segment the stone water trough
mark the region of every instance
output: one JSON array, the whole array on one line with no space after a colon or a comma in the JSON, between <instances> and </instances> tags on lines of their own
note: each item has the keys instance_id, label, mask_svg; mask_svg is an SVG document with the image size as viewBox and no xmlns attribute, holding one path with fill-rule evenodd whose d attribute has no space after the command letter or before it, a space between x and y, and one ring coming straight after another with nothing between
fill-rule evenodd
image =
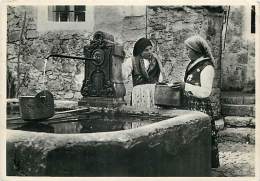
<instances>
[{"instance_id":1,"label":"stone water trough","mask_svg":"<svg viewBox=\"0 0 260 181\"><path fill-rule=\"evenodd\" d=\"M54 117L46 120L33 120L27 121L17 118L10 112L10 116L7 121L7 176L209 176L211 169L211 127L209 118L205 113L184 110L153 107L142 110L134 106L126 106L123 100L125 90L121 74L121 64L124 57L123 48L115 43L113 36L103 32L96 32L90 44L84 47L84 57L74 57L62 55L50 55L49 57L71 58L85 61L85 76L81 90L82 98L76 107L69 111L57 112L57 106L53 106L56 110Z\"/></svg>"},{"instance_id":2,"label":"stone water trough","mask_svg":"<svg viewBox=\"0 0 260 181\"><path fill-rule=\"evenodd\" d=\"M60 114L58 113L52 118L47 121L37 122L37 130L31 125L26 127L27 123L25 121L17 119L7 121L7 160L6 165L8 176L210 176L211 167L210 162L211 145L210 134L211 129L209 117L204 113L186 110L170 109L154 109L147 112L141 111L124 105L116 108L97 108L91 107L76 111L66 111Z\"/></svg>"}]
</instances>

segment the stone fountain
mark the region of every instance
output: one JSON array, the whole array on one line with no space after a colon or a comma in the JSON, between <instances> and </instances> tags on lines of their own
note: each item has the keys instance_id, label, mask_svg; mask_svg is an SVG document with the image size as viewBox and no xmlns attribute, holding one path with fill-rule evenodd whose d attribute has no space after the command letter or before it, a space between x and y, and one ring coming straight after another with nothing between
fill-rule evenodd
<instances>
[{"instance_id":1,"label":"stone fountain","mask_svg":"<svg viewBox=\"0 0 260 181\"><path fill-rule=\"evenodd\" d=\"M156 107L146 110L125 105L123 99L125 92L121 74L121 66L124 56L123 48L115 43L113 36L103 32L96 32L91 43L84 48L85 57L73 57L65 55L50 55L54 57L60 57L80 59L85 61L85 76L81 90L83 97L78 104L85 109L68 111L61 113L56 113L53 118L42 120L32 125L20 119L13 119L7 120L7 162L7 176L210 176L211 164L211 127L209 118L205 113L178 109L164 109Z\"/></svg>"}]
</instances>

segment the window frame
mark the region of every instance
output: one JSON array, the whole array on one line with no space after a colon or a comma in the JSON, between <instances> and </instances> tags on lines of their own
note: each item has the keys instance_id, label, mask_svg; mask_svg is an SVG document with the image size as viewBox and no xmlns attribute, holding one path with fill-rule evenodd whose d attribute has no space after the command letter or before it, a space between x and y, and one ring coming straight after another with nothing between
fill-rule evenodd
<instances>
[{"instance_id":1,"label":"window frame","mask_svg":"<svg viewBox=\"0 0 260 181\"><path fill-rule=\"evenodd\" d=\"M79 30L91 32L94 30L94 6L86 6L85 4L85 21L59 21L50 21L49 18L49 11L48 7L50 6L41 6L37 7L37 30L40 32L50 31L65 30ZM76 5L72 5L70 6L74 6Z\"/></svg>"},{"instance_id":2,"label":"window frame","mask_svg":"<svg viewBox=\"0 0 260 181\"><path fill-rule=\"evenodd\" d=\"M86 6L84 5L57 5L55 6L48 6L48 19L49 21L58 22L85 22L86 20ZM84 13L84 20L80 21L75 17L79 17L76 15L80 13ZM67 21L63 21L61 20L62 16L62 13L68 13L67 16ZM84 7L84 10L79 11L76 10L78 6ZM59 10L57 9L62 7L62 6L65 7L65 10ZM57 17L58 15L58 19L57 21Z\"/></svg>"}]
</instances>

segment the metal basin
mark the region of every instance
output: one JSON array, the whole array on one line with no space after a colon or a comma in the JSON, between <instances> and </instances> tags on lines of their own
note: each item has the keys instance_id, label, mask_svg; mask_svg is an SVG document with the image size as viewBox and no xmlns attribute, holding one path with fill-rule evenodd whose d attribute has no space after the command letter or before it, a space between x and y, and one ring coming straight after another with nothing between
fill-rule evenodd
<instances>
[{"instance_id":1,"label":"metal basin","mask_svg":"<svg viewBox=\"0 0 260 181\"><path fill-rule=\"evenodd\" d=\"M53 95L48 91L43 91L34 96L20 96L19 98L19 102L20 114L22 118L22 119L27 120L34 121L38 121L47 119L53 116L54 116L54 102Z\"/></svg>"}]
</instances>

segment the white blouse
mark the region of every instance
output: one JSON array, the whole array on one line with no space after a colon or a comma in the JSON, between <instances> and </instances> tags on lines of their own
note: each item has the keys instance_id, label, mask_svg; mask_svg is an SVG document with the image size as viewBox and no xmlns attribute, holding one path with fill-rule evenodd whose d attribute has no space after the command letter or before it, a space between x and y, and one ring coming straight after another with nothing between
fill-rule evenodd
<instances>
[{"instance_id":1,"label":"white blouse","mask_svg":"<svg viewBox=\"0 0 260 181\"><path fill-rule=\"evenodd\" d=\"M209 97L210 93L211 94L213 82L214 76L214 70L213 66L209 65L207 65L201 72L200 76L200 80L201 86L198 86L187 83L185 83L185 90L186 92L190 92L193 95L199 98L204 98Z\"/></svg>"},{"instance_id":2,"label":"white blouse","mask_svg":"<svg viewBox=\"0 0 260 181\"><path fill-rule=\"evenodd\" d=\"M185 83L185 91L188 92L194 96L198 97L199 98L205 98L209 96L211 94L214 76L215 72L213 66L209 65L205 67L201 72L200 78L201 86L194 85L187 83ZM130 57L131 58L127 58L122 65L122 76L125 83L126 83L133 70L132 58ZM149 65L149 61L146 59L144 59L144 63L146 70L148 69ZM160 72L159 81L160 82L162 82L163 78L162 79L162 75Z\"/></svg>"},{"instance_id":3,"label":"white blouse","mask_svg":"<svg viewBox=\"0 0 260 181\"><path fill-rule=\"evenodd\" d=\"M127 80L132 73L133 69L132 57L131 59L131 57L127 59L126 60L122 65L122 75L124 82L127 81ZM148 61L150 60L144 59L144 65L146 70L148 70L150 62ZM159 82L163 81L162 80L162 76L160 72L159 78Z\"/></svg>"}]
</instances>

